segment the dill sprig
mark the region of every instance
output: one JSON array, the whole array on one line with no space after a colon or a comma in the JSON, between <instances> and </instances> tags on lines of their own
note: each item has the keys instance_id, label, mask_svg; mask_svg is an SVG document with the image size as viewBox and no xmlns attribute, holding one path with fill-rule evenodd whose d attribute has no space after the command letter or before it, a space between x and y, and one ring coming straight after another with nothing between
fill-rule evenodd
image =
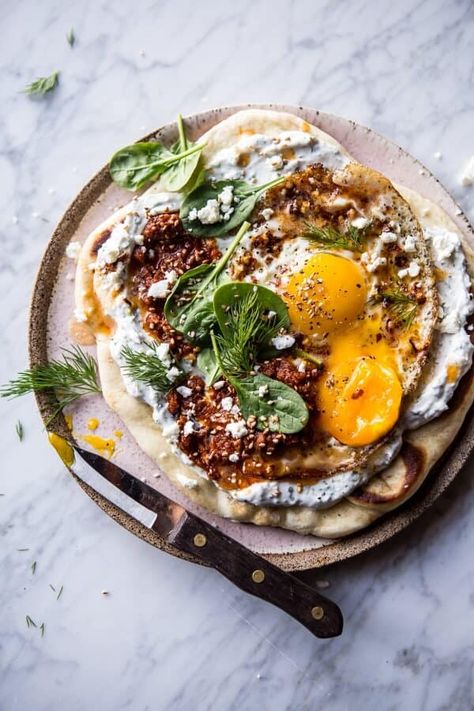
<instances>
[{"instance_id":1,"label":"dill sprig","mask_svg":"<svg viewBox=\"0 0 474 711\"><path fill-rule=\"evenodd\" d=\"M32 627L37 627L37 625L32 618L28 615L25 616L27 627L34 626Z\"/></svg>"},{"instance_id":2,"label":"dill sprig","mask_svg":"<svg viewBox=\"0 0 474 711\"><path fill-rule=\"evenodd\" d=\"M24 431L23 425L22 424L20 420L18 420L16 424L15 429L17 435L20 442L23 441Z\"/></svg>"},{"instance_id":3,"label":"dill sprig","mask_svg":"<svg viewBox=\"0 0 474 711\"><path fill-rule=\"evenodd\" d=\"M273 337L277 336L284 325L282 319L275 316L268 318L259 307L259 300L257 292L251 291L242 298L232 303L226 313L226 323L228 327L225 334L216 336L216 342L223 372L227 375L236 376L248 374L252 369L260 349L264 346L268 345Z\"/></svg>"},{"instance_id":4,"label":"dill sprig","mask_svg":"<svg viewBox=\"0 0 474 711\"><path fill-rule=\"evenodd\" d=\"M0 387L0 397L15 398L32 392L49 391L56 394L58 404L50 421L68 405L84 395L101 392L98 381L97 365L94 358L76 346L61 350L63 360L52 360L43 365L37 365L32 368L21 372L10 382Z\"/></svg>"},{"instance_id":5,"label":"dill sprig","mask_svg":"<svg viewBox=\"0 0 474 711\"><path fill-rule=\"evenodd\" d=\"M160 392L166 392L177 380L170 380L168 374L169 368L161 361L156 350L156 346L154 344L151 351L147 353L132 350L129 346L125 346L121 351L121 355L124 361L122 367L126 375L132 379L137 380L151 387Z\"/></svg>"},{"instance_id":6,"label":"dill sprig","mask_svg":"<svg viewBox=\"0 0 474 711\"><path fill-rule=\"evenodd\" d=\"M385 304L395 319L405 328L409 328L413 324L417 309L417 303L415 299L409 296L400 290L381 292L380 298Z\"/></svg>"},{"instance_id":7,"label":"dill sprig","mask_svg":"<svg viewBox=\"0 0 474 711\"><path fill-rule=\"evenodd\" d=\"M306 230L303 235L306 238L324 245L330 247L345 249L352 251L361 251L364 243L367 237L367 226L362 229L350 225L344 233L340 232L330 225L322 228L318 227L311 223L305 222Z\"/></svg>"},{"instance_id":8,"label":"dill sprig","mask_svg":"<svg viewBox=\"0 0 474 711\"><path fill-rule=\"evenodd\" d=\"M31 95L43 96L47 93L55 89L58 84L59 78L59 71L54 71L50 76L46 77L41 77L37 79L23 89L24 93Z\"/></svg>"}]
</instances>

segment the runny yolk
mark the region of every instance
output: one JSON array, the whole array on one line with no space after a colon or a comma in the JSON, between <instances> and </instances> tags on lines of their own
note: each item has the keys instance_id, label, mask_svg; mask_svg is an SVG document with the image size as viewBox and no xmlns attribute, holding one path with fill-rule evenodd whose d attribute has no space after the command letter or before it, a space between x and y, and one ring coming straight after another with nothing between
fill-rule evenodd
<instances>
[{"instance_id":1,"label":"runny yolk","mask_svg":"<svg viewBox=\"0 0 474 711\"><path fill-rule=\"evenodd\" d=\"M290 319L296 330L306 335L319 335L339 329L355 320L363 311L367 296L365 277L359 265L350 259L330 253L319 252L309 259L303 268L290 278L285 295Z\"/></svg>"},{"instance_id":2,"label":"runny yolk","mask_svg":"<svg viewBox=\"0 0 474 711\"><path fill-rule=\"evenodd\" d=\"M400 405L403 392L400 382L394 369L371 357L363 356L356 359L341 362L330 371L319 393L320 425L325 431L344 444L352 446L361 446L368 445L378 440L394 426L398 418Z\"/></svg>"},{"instance_id":3,"label":"runny yolk","mask_svg":"<svg viewBox=\"0 0 474 711\"><path fill-rule=\"evenodd\" d=\"M99 427L100 423L100 421L96 418L90 418L87 423L87 428L92 431L94 431Z\"/></svg>"},{"instance_id":4,"label":"runny yolk","mask_svg":"<svg viewBox=\"0 0 474 711\"><path fill-rule=\"evenodd\" d=\"M394 351L382 335L381 322L379 317L375 316L358 321L342 331L330 334L328 341L330 352L326 362L326 375L322 378L318 391L318 408L320 412L319 424L322 429L344 444L355 446L364 446L377 441L393 427L398 418L403 391L397 372L397 366L394 355Z\"/></svg>"},{"instance_id":5,"label":"runny yolk","mask_svg":"<svg viewBox=\"0 0 474 711\"><path fill-rule=\"evenodd\" d=\"M115 441L112 439L106 439L101 437L97 435L83 435L82 437L84 441L93 447L97 451L102 454L106 454L110 458L112 457L115 451Z\"/></svg>"}]
</instances>

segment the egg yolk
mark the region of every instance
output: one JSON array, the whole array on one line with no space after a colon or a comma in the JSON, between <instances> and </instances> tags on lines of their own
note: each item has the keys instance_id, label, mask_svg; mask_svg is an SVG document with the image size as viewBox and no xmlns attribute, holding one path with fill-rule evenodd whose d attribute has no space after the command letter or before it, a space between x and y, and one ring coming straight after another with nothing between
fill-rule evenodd
<instances>
[{"instance_id":1,"label":"egg yolk","mask_svg":"<svg viewBox=\"0 0 474 711\"><path fill-rule=\"evenodd\" d=\"M367 289L364 275L360 267L350 259L330 253L319 252L309 259L303 268L290 278L285 295L290 319L296 329L306 335L321 335L335 330L355 320L363 310L367 296Z\"/></svg>"},{"instance_id":2,"label":"egg yolk","mask_svg":"<svg viewBox=\"0 0 474 711\"><path fill-rule=\"evenodd\" d=\"M324 430L344 444L352 446L361 446L368 445L378 440L394 426L398 418L403 391L396 373L393 369L372 358L362 356L357 360L341 363L331 372L320 392L320 423Z\"/></svg>"}]
</instances>

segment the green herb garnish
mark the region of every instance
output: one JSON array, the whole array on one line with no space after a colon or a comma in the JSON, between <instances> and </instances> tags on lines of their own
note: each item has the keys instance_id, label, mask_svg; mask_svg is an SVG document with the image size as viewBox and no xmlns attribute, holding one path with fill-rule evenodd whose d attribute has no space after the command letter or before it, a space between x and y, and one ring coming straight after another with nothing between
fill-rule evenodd
<instances>
[{"instance_id":1,"label":"green herb garnish","mask_svg":"<svg viewBox=\"0 0 474 711\"><path fill-rule=\"evenodd\" d=\"M38 96L43 96L47 93L55 89L58 84L59 76L59 71L55 71L49 77L41 77L37 79L27 86L23 91L28 94Z\"/></svg>"},{"instance_id":2,"label":"green herb garnish","mask_svg":"<svg viewBox=\"0 0 474 711\"><path fill-rule=\"evenodd\" d=\"M125 346L121 351L121 355L124 361L122 367L126 375L134 380L137 380L151 387L159 392L167 392L177 380L170 380L168 374L169 368L162 362L157 353L155 344L153 344L150 351L145 353L132 350L129 346Z\"/></svg>"},{"instance_id":3,"label":"green herb garnish","mask_svg":"<svg viewBox=\"0 0 474 711\"><path fill-rule=\"evenodd\" d=\"M23 441L24 431L23 425L22 424L20 420L18 420L16 424L15 429L17 435L20 442Z\"/></svg>"},{"instance_id":4,"label":"green herb garnish","mask_svg":"<svg viewBox=\"0 0 474 711\"><path fill-rule=\"evenodd\" d=\"M196 364L199 370L200 370L204 373L206 385L211 386L215 383L218 378L220 373L220 369L217 363L214 351L213 349L208 347L201 350L198 354Z\"/></svg>"},{"instance_id":5,"label":"green herb garnish","mask_svg":"<svg viewBox=\"0 0 474 711\"><path fill-rule=\"evenodd\" d=\"M34 575L36 571L37 563L38 562L34 561L33 562L31 566L31 570L33 575Z\"/></svg>"},{"instance_id":6,"label":"green herb garnish","mask_svg":"<svg viewBox=\"0 0 474 711\"><path fill-rule=\"evenodd\" d=\"M258 356L265 352L271 344L271 340L289 326L289 321L286 306L279 296L264 287L240 282L225 284L216 291L214 297L214 306L221 334L211 334L215 360L220 370L237 392L241 411L244 418L255 416L257 429L268 429L288 434L300 431L308 422L308 409L305 402L294 389L279 381L253 371Z\"/></svg>"},{"instance_id":7,"label":"green herb garnish","mask_svg":"<svg viewBox=\"0 0 474 711\"><path fill-rule=\"evenodd\" d=\"M64 587L62 584L61 587L56 597L56 600L59 600L60 596L61 597Z\"/></svg>"},{"instance_id":8,"label":"green herb garnish","mask_svg":"<svg viewBox=\"0 0 474 711\"><path fill-rule=\"evenodd\" d=\"M45 623L43 622L40 626L39 628L41 632L41 637L43 637L45 632Z\"/></svg>"},{"instance_id":9,"label":"green herb garnish","mask_svg":"<svg viewBox=\"0 0 474 711\"><path fill-rule=\"evenodd\" d=\"M383 292L379 296L379 300L383 301L395 319L406 329L412 325L417 311L417 303L415 299L409 296L400 290Z\"/></svg>"},{"instance_id":10,"label":"green herb garnish","mask_svg":"<svg viewBox=\"0 0 474 711\"><path fill-rule=\"evenodd\" d=\"M66 35L66 37L67 41L71 48L74 46L76 39L75 34L73 28L71 28Z\"/></svg>"},{"instance_id":11,"label":"green herb garnish","mask_svg":"<svg viewBox=\"0 0 474 711\"><path fill-rule=\"evenodd\" d=\"M188 143L181 115L178 115L178 121L179 140L169 149L157 141L139 142L123 148L118 151L112 156L109 168L112 179L121 187L130 190L140 190L144 185L163 175L163 189L176 191L182 190L191 179L198 165L201 151L205 145L201 144Z\"/></svg>"},{"instance_id":12,"label":"green herb garnish","mask_svg":"<svg viewBox=\"0 0 474 711\"><path fill-rule=\"evenodd\" d=\"M17 377L6 384L0 387L0 397L15 398L33 392L47 391L55 392L58 404L50 421L68 405L84 395L100 393L96 361L76 345L68 349L62 349L63 360L53 360L43 365L35 366L31 369L20 372Z\"/></svg>"},{"instance_id":13,"label":"green herb garnish","mask_svg":"<svg viewBox=\"0 0 474 711\"><path fill-rule=\"evenodd\" d=\"M219 236L227 233L240 226L251 214L257 201L265 191L281 183L286 178L280 177L263 185L253 186L241 180L228 180L205 182L190 192L183 202L180 211L180 217L185 229L193 235L202 236ZM215 223L205 224L199 219L198 212L207 205L208 201L215 201L220 205L220 196L225 188L232 188L233 201L231 206L232 212L228 211L229 219L224 219L224 212L222 212L222 219Z\"/></svg>"},{"instance_id":14,"label":"green herb garnish","mask_svg":"<svg viewBox=\"0 0 474 711\"><path fill-rule=\"evenodd\" d=\"M233 366L233 360L225 359L226 347L226 339L211 334L214 351L220 368L229 382L236 391L242 415L246 420L253 415L256 419L256 427L261 430L267 429L288 434L297 432L304 428L308 421L309 415L307 405L303 399L294 389L283 383L261 374L242 376L233 375L226 369L226 365Z\"/></svg>"},{"instance_id":15,"label":"green herb garnish","mask_svg":"<svg viewBox=\"0 0 474 711\"><path fill-rule=\"evenodd\" d=\"M200 345L207 345L210 341L210 331L215 326L216 320L213 303L214 290L227 278L222 274L249 227L249 223L245 222L226 251L214 265L202 264L184 273L177 281L165 304L164 314L170 325L178 331L186 335L189 340Z\"/></svg>"},{"instance_id":16,"label":"green herb garnish","mask_svg":"<svg viewBox=\"0 0 474 711\"><path fill-rule=\"evenodd\" d=\"M199 151L181 159L177 162L171 165L163 174L160 181L160 188L167 191L176 192L182 191L190 182L195 183L193 179L197 170L201 156L201 152ZM181 114L179 114L177 121L179 138L170 150L172 154L177 155L183 154L191 148L196 147L197 144L188 141L183 121Z\"/></svg>"},{"instance_id":17,"label":"green herb garnish","mask_svg":"<svg viewBox=\"0 0 474 711\"><path fill-rule=\"evenodd\" d=\"M353 251L360 252L367 237L367 227L360 229L350 224L344 233L340 232L330 225L324 228L320 228L311 223L306 222L306 230L303 234L304 237L328 247L338 248Z\"/></svg>"},{"instance_id":18,"label":"green herb garnish","mask_svg":"<svg viewBox=\"0 0 474 711\"><path fill-rule=\"evenodd\" d=\"M26 622L28 629L31 625L32 626L36 628L37 626L37 625L32 618L28 615L26 615Z\"/></svg>"}]
</instances>

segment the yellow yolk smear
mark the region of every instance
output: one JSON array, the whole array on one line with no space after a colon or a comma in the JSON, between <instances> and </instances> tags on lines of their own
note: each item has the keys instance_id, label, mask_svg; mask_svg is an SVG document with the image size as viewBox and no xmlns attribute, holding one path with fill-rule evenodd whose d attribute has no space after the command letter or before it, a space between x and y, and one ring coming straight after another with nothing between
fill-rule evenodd
<instances>
[{"instance_id":1,"label":"yellow yolk smear","mask_svg":"<svg viewBox=\"0 0 474 711\"><path fill-rule=\"evenodd\" d=\"M342 332L332 334L329 338L330 354L326 363L326 375L322 382L318 392L319 424L321 428L342 443L351 446L364 446L374 443L392 429L398 419L403 391L398 375L393 350L382 336L381 323L378 317L367 317Z\"/></svg>"},{"instance_id":2,"label":"yellow yolk smear","mask_svg":"<svg viewBox=\"0 0 474 711\"><path fill-rule=\"evenodd\" d=\"M53 432L48 432L48 438L50 443L54 448L65 465L69 467L73 464L75 459L73 447L65 439Z\"/></svg>"},{"instance_id":3,"label":"yellow yolk smear","mask_svg":"<svg viewBox=\"0 0 474 711\"><path fill-rule=\"evenodd\" d=\"M109 459L112 457L115 451L115 441L112 439L106 439L101 437L97 435L83 435L82 437L84 441L93 447L97 451L102 454L107 455Z\"/></svg>"},{"instance_id":4,"label":"yellow yolk smear","mask_svg":"<svg viewBox=\"0 0 474 711\"><path fill-rule=\"evenodd\" d=\"M319 335L334 331L353 322L363 311L367 296L367 289L364 275L359 265L348 258L325 252L319 252L309 259L303 268L291 277L284 295L288 306L289 317L296 330L308 336Z\"/></svg>"},{"instance_id":5,"label":"yellow yolk smear","mask_svg":"<svg viewBox=\"0 0 474 711\"><path fill-rule=\"evenodd\" d=\"M87 423L87 428L92 431L94 431L99 427L100 423L100 421L96 418L90 418Z\"/></svg>"}]
</instances>

